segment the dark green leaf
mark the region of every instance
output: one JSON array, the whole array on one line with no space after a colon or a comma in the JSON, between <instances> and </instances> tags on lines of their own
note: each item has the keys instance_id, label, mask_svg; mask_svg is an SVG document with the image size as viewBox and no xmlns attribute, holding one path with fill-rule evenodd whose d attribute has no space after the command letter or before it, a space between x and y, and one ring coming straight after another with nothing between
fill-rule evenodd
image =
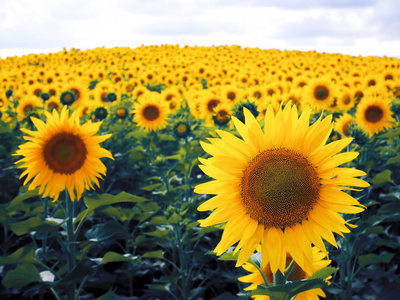
<instances>
[{"instance_id":1,"label":"dark green leaf","mask_svg":"<svg viewBox=\"0 0 400 300\"><path fill-rule=\"evenodd\" d=\"M400 155L390 158L387 162L387 165L391 164L395 164L400 162Z\"/></svg>"},{"instance_id":2,"label":"dark green leaf","mask_svg":"<svg viewBox=\"0 0 400 300\"><path fill-rule=\"evenodd\" d=\"M141 263L141 261L140 257L136 256L133 256L129 254L122 255L115 252L110 251L105 254L100 264L104 264L112 262L118 262L125 261L133 263Z\"/></svg>"},{"instance_id":3,"label":"dark green leaf","mask_svg":"<svg viewBox=\"0 0 400 300\"><path fill-rule=\"evenodd\" d=\"M163 251L161 250L156 250L158 251L153 251L144 253L142 256L144 258L158 258L162 259L164 258L163 253Z\"/></svg>"},{"instance_id":4,"label":"dark green leaf","mask_svg":"<svg viewBox=\"0 0 400 300\"><path fill-rule=\"evenodd\" d=\"M104 224L99 224L94 226L89 230L86 233L86 238L90 241L100 242L111 239L132 239L132 237L126 229L125 227L124 227L120 224L112 220L111 220Z\"/></svg>"},{"instance_id":5,"label":"dark green leaf","mask_svg":"<svg viewBox=\"0 0 400 300\"><path fill-rule=\"evenodd\" d=\"M15 234L20 236L32 231L43 232L49 232L53 234L57 234L59 225L53 222L49 221L44 221L40 218L36 217L33 217L29 219L21 222L15 223L12 224L11 227Z\"/></svg>"},{"instance_id":6,"label":"dark green leaf","mask_svg":"<svg viewBox=\"0 0 400 300\"><path fill-rule=\"evenodd\" d=\"M0 257L0 265L5 264L27 263L38 263L38 262L35 257L35 245L36 244L33 243L29 244L24 247L20 248L10 255L5 257Z\"/></svg>"},{"instance_id":7,"label":"dark green leaf","mask_svg":"<svg viewBox=\"0 0 400 300\"><path fill-rule=\"evenodd\" d=\"M37 268L33 264L25 263L20 265L14 270L8 272L3 278L2 283L5 287L9 289L14 288L19 288L23 287L28 284L36 282L42 282L40 274Z\"/></svg>"},{"instance_id":8,"label":"dark green leaf","mask_svg":"<svg viewBox=\"0 0 400 300\"><path fill-rule=\"evenodd\" d=\"M358 257L359 262L360 264L360 268L370 264L381 263L389 263L395 254L394 253L390 253L384 252L383 254L379 255L371 253L364 255Z\"/></svg>"},{"instance_id":9,"label":"dark green leaf","mask_svg":"<svg viewBox=\"0 0 400 300\"><path fill-rule=\"evenodd\" d=\"M392 179L391 178L392 171L391 171L387 169L379 173L373 178L369 181L375 185L381 185L387 182L393 183Z\"/></svg>"},{"instance_id":10,"label":"dark green leaf","mask_svg":"<svg viewBox=\"0 0 400 300\"><path fill-rule=\"evenodd\" d=\"M332 267L330 267L328 266L314 272L311 276L306 279L308 280L317 279L317 278L321 279L325 279L329 277L331 275L339 269Z\"/></svg>"}]
</instances>

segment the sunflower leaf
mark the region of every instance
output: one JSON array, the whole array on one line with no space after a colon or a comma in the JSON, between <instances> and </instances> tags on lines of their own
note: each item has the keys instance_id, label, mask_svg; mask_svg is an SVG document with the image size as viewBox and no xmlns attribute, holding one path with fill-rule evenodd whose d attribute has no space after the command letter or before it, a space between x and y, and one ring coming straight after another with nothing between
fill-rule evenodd
<instances>
[{"instance_id":1,"label":"sunflower leaf","mask_svg":"<svg viewBox=\"0 0 400 300\"><path fill-rule=\"evenodd\" d=\"M316 279L310 279L297 281L289 282L285 284L267 287L261 285L255 290L248 293L239 293L239 296L265 295L274 297L276 299L288 300L299 293L313 289L320 288L324 288L329 285L323 280L318 278Z\"/></svg>"},{"instance_id":2,"label":"sunflower leaf","mask_svg":"<svg viewBox=\"0 0 400 300\"><path fill-rule=\"evenodd\" d=\"M129 254L122 255L112 251L106 253L100 263L101 264L106 264L112 262L118 262L125 261L133 263L141 263L141 258L138 256L133 256Z\"/></svg>"},{"instance_id":3,"label":"sunflower leaf","mask_svg":"<svg viewBox=\"0 0 400 300\"><path fill-rule=\"evenodd\" d=\"M381 255L379 255L372 253L371 253L364 255L358 257L359 262L360 264L360 268L370 264L381 263L389 263L395 254L393 253L389 253L385 252Z\"/></svg>"},{"instance_id":4,"label":"sunflower leaf","mask_svg":"<svg viewBox=\"0 0 400 300\"><path fill-rule=\"evenodd\" d=\"M321 269L314 272L311 276L306 279L308 280L317 279L325 279L329 277L331 275L339 269L332 267L325 267Z\"/></svg>"},{"instance_id":5,"label":"sunflower leaf","mask_svg":"<svg viewBox=\"0 0 400 300\"><path fill-rule=\"evenodd\" d=\"M20 265L14 270L8 272L3 278L2 283L7 289L24 287L25 285L36 282L42 282L40 274L37 268L33 264L25 263Z\"/></svg>"},{"instance_id":6,"label":"sunflower leaf","mask_svg":"<svg viewBox=\"0 0 400 300\"><path fill-rule=\"evenodd\" d=\"M27 263L38 263L38 262L35 257L35 245L36 244L33 243L29 244L24 247L20 248L13 253L11 255L7 256L0 257L0 265L6 264Z\"/></svg>"}]
</instances>

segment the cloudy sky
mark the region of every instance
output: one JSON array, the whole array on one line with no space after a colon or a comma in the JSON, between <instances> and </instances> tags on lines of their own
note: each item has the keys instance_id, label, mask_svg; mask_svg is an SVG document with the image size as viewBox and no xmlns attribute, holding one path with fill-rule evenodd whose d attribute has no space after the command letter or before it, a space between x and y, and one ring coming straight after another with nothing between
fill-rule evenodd
<instances>
[{"instance_id":1,"label":"cloudy sky","mask_svg":"<svg viewBox=\"0 0 400 300\"><path fill-rule=\"evenodd\" d=\"M99 47L129 47L134 48L143 44L148 45L176 44L194 46L230 45L234 44L244 47L256 47L264 49L299 50L303 51L314 50L321 52L368 56L367 55L400 57L400 1L395 0L212 0L17 0L0 0L0 57L38 53L56 52L73 47L83 50Z\"/></svg>"}]
</instances>

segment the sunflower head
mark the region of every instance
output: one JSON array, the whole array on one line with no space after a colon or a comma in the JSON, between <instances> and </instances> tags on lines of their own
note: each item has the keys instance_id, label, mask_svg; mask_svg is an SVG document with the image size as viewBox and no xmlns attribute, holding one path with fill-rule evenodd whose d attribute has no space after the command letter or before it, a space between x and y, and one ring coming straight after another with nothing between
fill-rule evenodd
<instances>
[{"instance_id":1,"label":"sunflower head","mask_svg":"<svg viewBox=\"0 0 400 300\"><path fill-rule=\"evenodd\" d=\"M95 119L101 121L108 117L108 112L106 108L102 107L98 107L94 112L94 115Z\"/></svg>"},{"instance_id":2,"label":"sunflower head","mask_svg":"<svg viewBox=\"0 0 400 300\"><path fill-rule=\"evenodd\" d=\"M75 92L71 91L65 91L61 93L60 98L60 102L64 105L69 106L73 104L76 100L77 98Z\"/></svg>"},{"instance_id":3,"label":"sunflower head","mask_svg":"<svg viewBox=\"0 0 400 300\"><path fill-rule=\"evenodd\" d=\"M129 113L127 108L123 107L121 107L116 110L116 114L117 118L122 119L120 120L126 119Z\"/></svg>"},{"instance_id":4,"label":"sunflower head","mask_svg":"<svg viewBox=\"0 0 400 300\"><path fill-rule=\"evenodd\" d=\"M21 178L27 176L24 183L25 186L32 178L29 188L31 190L40 186L39 194L45 197L53 197L55 202L62 191L66 190L73 202L76 198L79 200L83 192L88 189L93 189L93 183L99 186L98 178L105 174L106 169L100 158L104 157L113 158L110 152L100 147L99 143L110 137L112 135L94 136L101 123L92 124L90 121L80 126L79 118L76 111L69 118L69 112L65 105L60 114L55 110L51 113L44 111L47 118L46 123L37 118L31 118L32 122L39 131L32 131L21 128L23 132L29 135L28 142L20 146L15 155L24 157L16 162L19 168L23 168L26 170L21 174Z\"/></svg>"},{"instance_id":5,"label":"sunflower head","mask_svg":"<svg viewBox=\"0 0 400 300\"><path fill-rule=\"evenodd\" d=\"M111 102L111 103L117 100L117 95L113 92L109 92L111 93L107 93L105 97L105 101L107 102Z\"/></svg>"},{"instance_id":6,"label":"sunflower head","mask_svg":"<svg viewBox=\"0 0 400 300\"><path fill-rule=\"evenodd\" d=\"M41 92L40 97L43 101L46 101L50 99L50 94L48 93L42 93Z\"/></svg>"},{"instance_id":7,"label":"sunflower head","mask_svg":"<svg viewBox=\"0 0 400 300\"><path fill-rule=\"evenodd\" d=\"M173 130L174 134L177 138L184 138L188 136L190 134L191 130L189 124L186 122L181 121L177 123L176 123Z\"/></svg>"},{"instance_id":8,"label":"sunflower head","mask_svg":"<svg viewBox=\"0 0 400 300\"><path fill-rule=\"evenodd\" d=\"M10 98L13 94L13 93L12 89L7 89L9 90L6 90L5 94L7 98Z\"/></svg>"},{"instance_id":9,"label":"sunflower head","mask_svg":"<svg viewBox=\"0 0 400 300\"><path fill-rule=\"evenodd\" d=\"M331 114L322 120L322 115L310 126L311 108L304 110L300 117L296 106L289 101L284 108L280 106L275 114L273 106L269 105L265 114L263 130L254 116L247 108L243 108L244 123L232 116L232 121L242 139L226 131L217 130L218 138L209 139L211 144L201 143L204 150L212 156L207 159L200 159L200 169L214 180L196 186L195 193L217 195L199 206L199 211L214 210L207 219L199 221L201 226L209 226L227 222L221 240L214 250L219 256L238 241L234 254L240 250L236 266L242 265L251 255L261 242L262 265L270 264L272 273L276 273L278 269L284 274L287 252L307 274L312 273L310 262L312 261L311 248L312 243L326 253L322 237L336 247L332 231L341 234L349 231L340 213L355 213L363 211L364 207L348 194L342 191L349 186L366 187L370 185L357 177L364 176L365 172L349 168L339 168L338 166L354 159L359 154L355 152L339 153L351 142L352 138L345 138L326 145L333 128Z\"/></svg>"}]
</instances>

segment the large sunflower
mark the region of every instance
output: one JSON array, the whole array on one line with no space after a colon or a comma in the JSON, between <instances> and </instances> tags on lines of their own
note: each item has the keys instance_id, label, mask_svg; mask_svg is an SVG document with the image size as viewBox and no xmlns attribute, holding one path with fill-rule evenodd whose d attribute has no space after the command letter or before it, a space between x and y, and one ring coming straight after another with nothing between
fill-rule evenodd
<instances>
[{"instance_id":1,"label":"large sunflower","mask_svg":"<svg viewBox=\"0 0 400 300\"><path fill-rule=\"evenodd\" d=\"M161 100L158 93L154 92L142 96L137 103L135 103L133 112L134 114L133 120L137 123L139 127L144 129L147 131L156 131L166 127L168 123L168 117L169 109L166 102Z\"/></svg>"},{"instance_id":2,"label":"large sunflower","mask_svg":"<svg viewBox=\"0 0 400 300\"><path fill-rule=\"evenodd\" d=\"M93 189L93 183L99 186L98 178L106 174L106 168L99 158L105 157L113 159L112 154L98 145L112 135L94 136L102 123L91 123L90 121L82 125L80 125L77 113L73 113L69 118L69 112L65 105L60 114L55 110L51 113L45 111L47 119L46 123L39 119L35 118L30 118L38 130L33 131L21 128L23 132L29 135L24 138L29 141L20 146L15 155L25 157L17 162L19 168L27 169L22 173L20 178L27 176L23 185L25 185L33 178L28 190L32 190L40 186L39 192L44 197L53 197L55 202L63 190L67 189L72 201L76 198L79 200L85 189Z\"/></svg>"},{"instance_id":3,"label":"large sunflower","mask_svg":"<svg viewBox=\"0 0 400 300\"><path fill-rule=\"evenodd\" d=\"M371 136L394 126L395 119L392 117L392 113L390 109L390 103L386 98L381 96L374 95L370 97L363 98L357 106L357 109L355 115L355 121L365 132Z\"/></svg>"},{"instance_id":4,"label":"large sunflower","mask_svg":"<svg viewBox=\"0 0 400 300\"><path fill-rule=\"evenodd\" d=\"M225 131L216 130L220 138L209 139L211 144L201 143L204 150L213 156L207 159L200 158L200 169L215 180L196 186L195 192L201 194L211 194L215 196L199 206L198 210L203 211L215 209L206 220L200 220L201 226L208 226L227 222L220 241L214 250L218 256L224 253L229 247L238 242L235 252L241 249L236 266L242 265L250 256L261 241L263 266L270 262L273 274L279 269L284 273L287 251L306 273L310 273L312 265L311 243L326 252L322 237L336 247L336 242L332 232L340 234L349 232L346 222L339 213L357 213L364 210L358 201L341 190L350 189L344 186L367 187L368 183L355 177L366 175L363 171L350 168L337 167L358 157L358 152L352 152L337 154L351 142L353 138L347 138L325 145L332 130L331 115L323 119L318 119L313 125L309 125L311 110L306 109L298 119L298 109L289 102L274 115L272 105L267 108L263 132L255 118L248 110L244 108L245 124L232 117L233 122L243 140Z\"/></svg>"},{"instance_id":5,"label":"large sunflower","mask_svg":"<svg viewBox=\"0 0 400 300\"><path fill-rule=\"evenodd\" d=\"M310 274L301 269L299 265L295 262L292 270L287 280L291 281L295 281L302 280L311 276L315 272L327 266L331 263L331 260L325 259L326 255L315 247L312 247L312 273ZM243 266L245 270L252 273L238 278L239 281L247 283L251 283L251 285L243 289L247 291L255 290L259 284L260 285L264 283L263 277L262 276L256 267L251 264L246 262ZM300 293L293 298L296 300L320 300L319 296L325 297L325 294L321 288L316 288L318 289L313 289ZM270 283L273 283L273 274L271 271L270 264L268 264L262 269L266 278ZM256 295L251 297L256 300L269 300L271 297L264 295ZM286 254L288 266L292 260L290 254ZM329 277L325 279L326 281Z\"/></svg>"}]
</instances>

